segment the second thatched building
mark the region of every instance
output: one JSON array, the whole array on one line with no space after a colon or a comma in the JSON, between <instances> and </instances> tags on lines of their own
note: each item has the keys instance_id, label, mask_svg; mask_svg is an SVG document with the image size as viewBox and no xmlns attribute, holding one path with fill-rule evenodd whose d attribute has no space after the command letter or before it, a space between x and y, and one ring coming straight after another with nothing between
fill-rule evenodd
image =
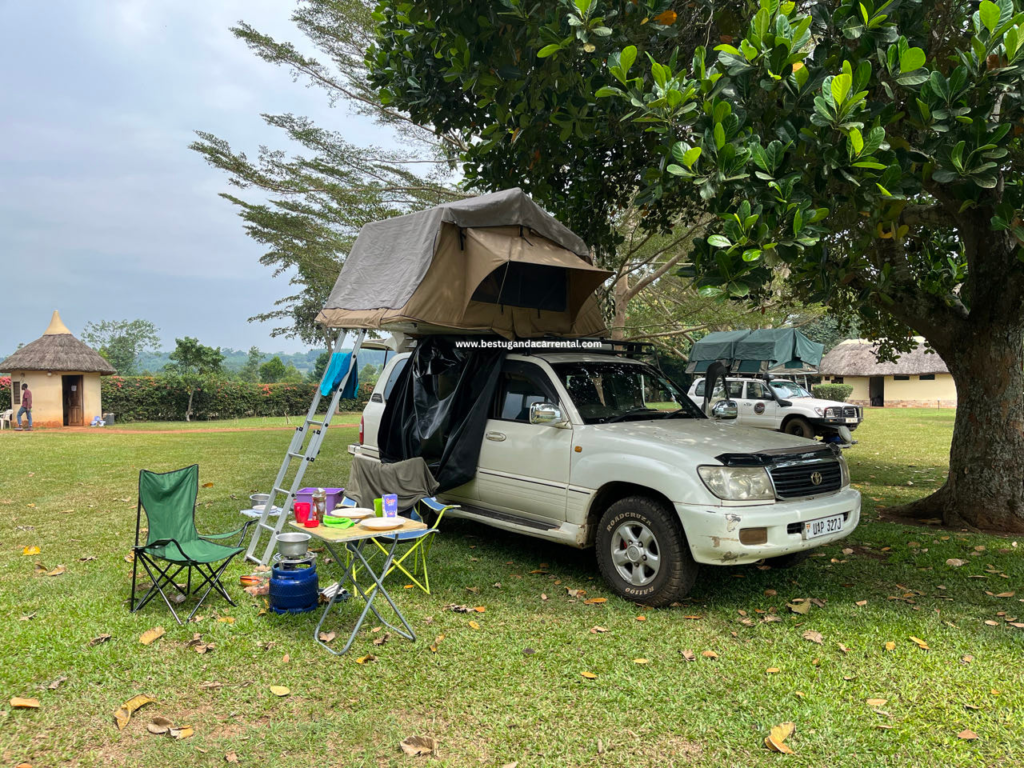
<instances>
[{"instance_id":1,"label":"second thatched building","mask_svg":"<svg viewBox=\"0 0 1024 768\"><path fill-rule=\"evenodd\" d=\"M876 356L877 344L866 340L848 340L840 343L821 359L819 371L826 383L847 384L854 388L847 401L854 404L881 407L905 407L956 408L957 394L953 379L946 365L939 355L926 348L923 337L915 337L916 349L902 355L893 363L878 361Z\"/></svg>"}]
</instances>

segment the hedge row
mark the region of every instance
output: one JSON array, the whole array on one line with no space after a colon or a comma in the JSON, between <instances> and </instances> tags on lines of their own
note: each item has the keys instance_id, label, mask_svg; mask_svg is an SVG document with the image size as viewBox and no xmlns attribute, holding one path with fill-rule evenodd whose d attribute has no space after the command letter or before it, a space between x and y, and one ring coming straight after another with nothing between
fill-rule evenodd
<instances>
[{"instance_id":1,"label":"hedge row","mask_svg":"<svg viewBox=\"0 0 1024 768\"><path fill-rule=\"evenodd\" d=\"M814 396L820 399L842 402L846 402L847 398L852 394L853 388L851 385L841 384L817 384L812 387Z\"/></svg>"},{"instance_id":2,"label":"hedge row","mask_svg":"<svg viewBox=\"0 0 1024 768\"><path fill-rule=\"evenodd\" d=\"M195 390L192 406L192 419L197 421L248 417L281 416L296 416L308 412L317 384L307 383L262 384L223 380L214 380ZM182 379L172 376L148 377L127 377L111 376L102 378L102 400L104 412L113 413L118 421L184 421L189 398L188 389ZM341 401L340 410L361 411L369 398L369 388L361 387L359 399Z\"/></svg>"}]
</instances>

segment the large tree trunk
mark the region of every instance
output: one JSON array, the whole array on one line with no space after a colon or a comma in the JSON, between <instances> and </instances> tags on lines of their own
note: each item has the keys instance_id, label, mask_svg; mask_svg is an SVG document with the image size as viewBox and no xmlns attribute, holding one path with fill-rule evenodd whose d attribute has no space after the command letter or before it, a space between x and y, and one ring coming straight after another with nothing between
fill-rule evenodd
<instances>
[{"instance_id":1,"label":"large tree trunk","mask_svg":"<svg viewBox=\"0 0 1024 768\"><path fill-rule=\"evenodd\" d=\"M914 517L939 517L948 525L1012 532L1024 532L1024 322L1019 318L1004 317L989 323L971 322L955 340L940 351L955 381L959 399L950 454L949 473L946 484L931 496L904 507L900 512Z\"/></svg>"},{"instance_id":2,"label":"large tree trunk","mask_svg":"<svg viewBox=\"0 0 1024 768\"><path fill-rule=\"evenodd\" d=\"M611 332L612 340L621 340L625 338L625 333L626 311L631 297L630 292L628 275L624 274L617 279L613 289L613 296L614 308Z\"/></svg>"}]
</instances>

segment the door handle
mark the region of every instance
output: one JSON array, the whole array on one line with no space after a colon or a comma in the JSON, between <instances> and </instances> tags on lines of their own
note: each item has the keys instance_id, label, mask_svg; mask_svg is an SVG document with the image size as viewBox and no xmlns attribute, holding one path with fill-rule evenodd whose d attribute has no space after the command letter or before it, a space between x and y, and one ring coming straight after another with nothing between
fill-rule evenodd
<instances>
[{"instance_id":1,"label":"door handle","mask_svg":"<svg viewBox=\"0 0 1024 768\"><path fill-rule=\"evenodd\" d=\"M506 440L506 434L494 431L492 431L485 433L485 438L492 441L500 442Z\"/></svg>"}]
</instances>

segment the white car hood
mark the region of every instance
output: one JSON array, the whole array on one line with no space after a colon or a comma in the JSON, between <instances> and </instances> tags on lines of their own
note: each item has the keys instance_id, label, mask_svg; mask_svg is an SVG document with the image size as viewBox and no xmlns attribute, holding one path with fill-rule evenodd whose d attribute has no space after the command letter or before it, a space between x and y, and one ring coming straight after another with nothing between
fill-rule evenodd
<instances>
[{"instance_id":1,"label":"white car hood","mask_svg":"<svg viewBox=\"0 0 1024 768\"><path fill-rule=\"evenodd\" d=\"M833 401L824 400L816 398L790 398L789 400L793 405L793 407L807 408L811 409L818 408L824 411L825 408L834 407L844 407L849 404Z\"/></svg>"},{"instance_id":2,"label":"white car hood","mask_svg":"<svg viewBox=\"0 0 1024 768\"><path fill-rule=\"evenodd\" d=\"M754 453L774 449L797 448L826 448L820 442L782 433L762 429L741 427L733 422L708 419L662 419L646 421L630 421L591 426L595 431L649 444L655 443L680 451L698 453L707 458L712 458L722 453Z\"/></svg>"}]
</instances>

